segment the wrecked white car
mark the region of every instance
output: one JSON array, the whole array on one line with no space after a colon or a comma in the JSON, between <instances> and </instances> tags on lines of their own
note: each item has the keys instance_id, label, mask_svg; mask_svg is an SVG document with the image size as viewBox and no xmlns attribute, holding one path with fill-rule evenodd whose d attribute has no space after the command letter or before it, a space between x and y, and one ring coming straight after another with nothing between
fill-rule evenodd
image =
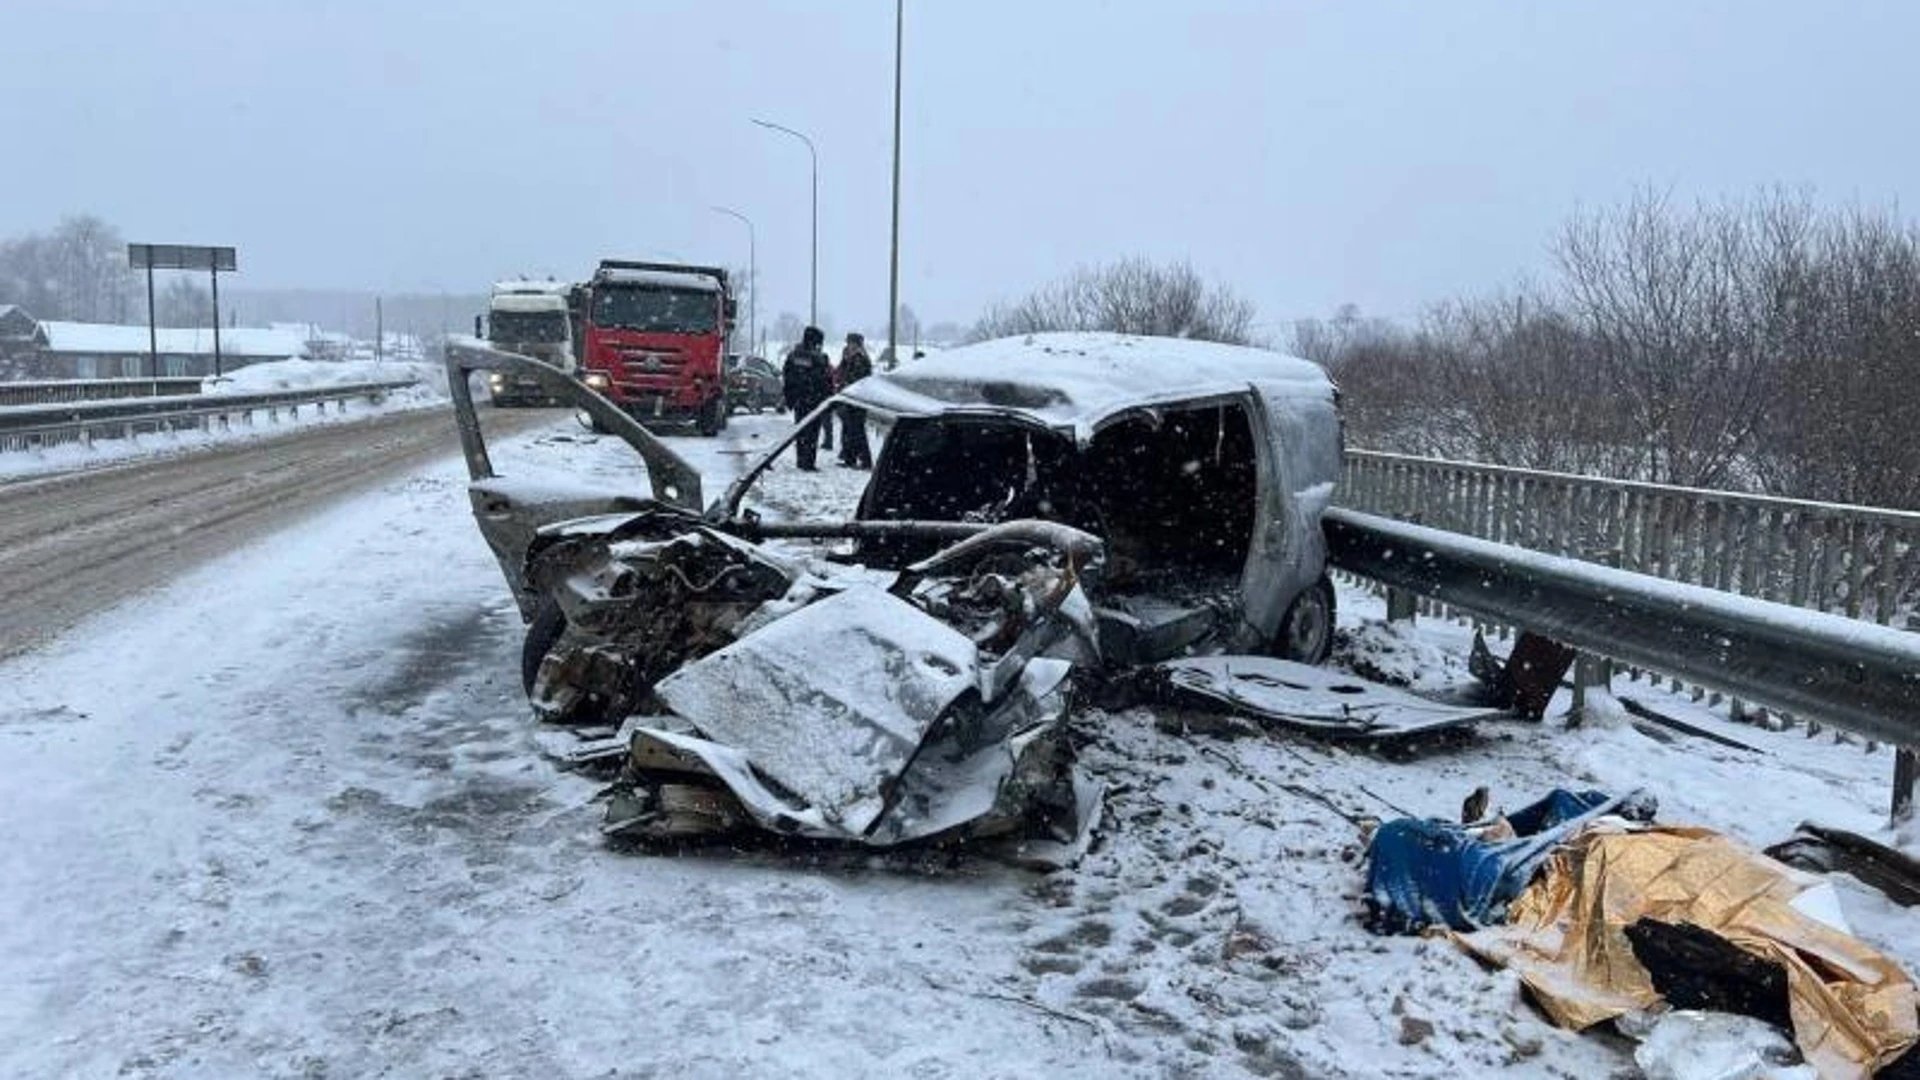
<instances>
[{"instance_id":1,"label":"wrecked white car","mask_svg":"<svg viewBox=\"0 0 1920 1080\"><path fill-rule=\"evenodd\" d=\"M857 509L843 520L796 521L756 493L788 442L777 445L703 510L700 477L666 446L580 384L542 369L558 394L634 447L646 464L652 497L534 488L494 474L466 386L470 371L522 368L522 359L459 343L447 355L477 518L529 622L522 676L537 712L551 721L628 726L625 774L609 815L612 831L650 837L705 835L749 827L871 844L1010 833L1071 840L1089 825L1090 786L1075 775L1065 731L1071 673L1093 678L1151 669L1161 685L1196 702L1238 707L1291 687L1324 706L1352 689L1299 675L1331 649L1334 605L1319 517L1332 493L1343 450L1335 389L1317 365L1257 349L1106 334L1056 334L981 343L864 379L822 408L857 407L883 437ZM1340 729L1361 734L1383 722L1374 711ZM1196 659L1233 654L1231 666Z\"/></svg>"}]
</instances>

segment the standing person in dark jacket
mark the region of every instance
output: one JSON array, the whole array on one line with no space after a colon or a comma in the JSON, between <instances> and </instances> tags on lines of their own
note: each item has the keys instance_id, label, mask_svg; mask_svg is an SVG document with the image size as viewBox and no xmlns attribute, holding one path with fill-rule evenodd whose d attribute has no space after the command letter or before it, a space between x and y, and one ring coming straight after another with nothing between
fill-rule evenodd
<instances>
[{"instance_id":1,"label":"standing person in dark jacket","mask_svg":"<svg viewBox=\"0 0 1920 1080\"><path fill-rule=\"evenodd\" d=\"M872 465L871 451L866 435L863 410L849 404L842 404L840 408L841 422L841 448L838 462L844 466L868 470ZM872 373L872 362L866 350L863 335L849 332L843 349L839 370L839 387L842 391Z\"/></svg>"},{"instance_id":2,"label":"standing person in dark jacket","mask_svg":"<svg viewBox=\"0 0 1920 1080\"><path fill-rule=\"evenodd\" d=\"M831 374L829 360L823 348L824 334L818 327L807 326L803 332L802 341L787 353L783 366L783 391L785 407L793 411L796 421L802 420L831 395ZM819 423L815 421L802 429L796 442L796 455L799 468L804 471L817 471L816 458Z\"/></svg>"}]
</instances>

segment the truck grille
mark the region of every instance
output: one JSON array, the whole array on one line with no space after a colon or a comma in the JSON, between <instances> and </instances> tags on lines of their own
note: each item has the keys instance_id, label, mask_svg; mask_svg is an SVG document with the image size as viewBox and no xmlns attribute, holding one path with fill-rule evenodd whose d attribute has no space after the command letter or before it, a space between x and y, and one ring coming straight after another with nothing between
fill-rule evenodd
<instances>
[{"instance_id":1,"label":"truck grille","mask_svg":"<svg viewBox=\"0 0 1920 1080\"><path fill-rule=\"evenodd\" d=\"M685 358L677 353L654 351L620 353L620 364L623 373L629 376L659 375L677 373L685 364Z\"/></svg>"}]
</instances>

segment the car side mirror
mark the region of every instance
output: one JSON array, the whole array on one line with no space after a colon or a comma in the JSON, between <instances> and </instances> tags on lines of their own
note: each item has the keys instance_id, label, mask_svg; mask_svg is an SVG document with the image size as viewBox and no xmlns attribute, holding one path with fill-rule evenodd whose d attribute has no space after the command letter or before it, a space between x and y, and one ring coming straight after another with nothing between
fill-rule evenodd
<instances>
[{"instance_id":1,"label":"car side mirror","mask_svg":"<svg viewBox=\"0 0 1920 1080\"><path fill-rule=\"evenodd\" d=\"M484 339L485 337L484 326L485 316L477 313L474 317L474 337Z\"/></svg>"}]
</instances>

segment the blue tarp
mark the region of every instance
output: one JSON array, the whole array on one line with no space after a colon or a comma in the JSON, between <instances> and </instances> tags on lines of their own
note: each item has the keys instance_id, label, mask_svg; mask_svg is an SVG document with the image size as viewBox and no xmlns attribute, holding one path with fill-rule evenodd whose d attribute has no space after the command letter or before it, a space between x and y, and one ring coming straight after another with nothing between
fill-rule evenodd
<instances>
[{"instance_id":1,"label":"blue tarp","mask_svg":"<svg viewBox=\"0 0 1920 1080\"><path fill-rule=\"evenodd\" d=\"M1573 792L1557 788L1542 799L1506 816L1517 836L1494 842L1481 841L1459 823L1436 819L1401 818L1381 825L1369 844L1366 898L1369 928L1379 933L1411 933L1436 924L1464 931L1503 921L1507 905L1526 887L1553 849L1589 820L1610 812L1649 820L1654 812L1651 797L1637 791L1617 798L1598 791Z\"/></svg>"}]
</instances>

